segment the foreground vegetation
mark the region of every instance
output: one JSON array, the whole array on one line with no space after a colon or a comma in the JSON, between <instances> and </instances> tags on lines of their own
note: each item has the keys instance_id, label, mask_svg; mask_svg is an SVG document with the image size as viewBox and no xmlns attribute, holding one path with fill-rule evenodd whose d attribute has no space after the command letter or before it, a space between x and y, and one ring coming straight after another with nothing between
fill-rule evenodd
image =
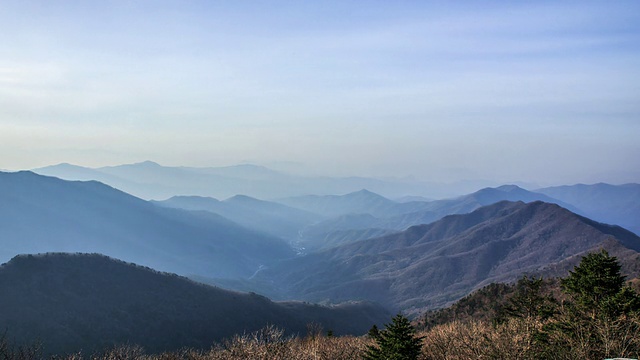
<instances>
[{"instance_id":1,"label":"foreground vegetation","mask_svg":"<svg viewBox=\"0 0 640 360\"><path fill-rule=\"evenodd\" d=\"M315 332L311 333L304 337L286 337L281 329L269 326L257 332L237 336L220 344L216 344L208 350L185 349L180 351L157 354L146 354L143 348L136 346L119 346L98 354L88 354L78 353L52 358L73 360L80 359L101 359L108 360L141 359L155 359L168 360L172 359L213 360L245 359L250 360L257 360L262 359L269 360L290 359L294 360L319 359L360 359L367 347L373 343L371 339L364 337L343 336L339 337L329 336ZM42 358L42 353L37 346L23 347L13 347L0 338L0 360L14 359L29 360Z\"/></svg>"},{"instance_id":2,"label":"foreground vegetation","mask_svg":"<svg viewBox=\"0 0 640 360\"><path fill-rule=\"evenodd\" d=\"M639 358L640 354L640 298L636 292L626 285L615 258L603 251L587 255L569 276L556 282L524 276L516 285L497 287L493 285L463 300L446 312L440 312L450 317L446 322L429 313L421 330L416 332L415 327L399 314L382 330L372 329L366 337L335 337L319 328L311 326L306 337L286 337L283 331L272 326L254 333L239 335L206 351L187 349L177 352L147 355L142 348L134 346L117 347L104 353L86 356L81 353L60 357L66 359L90 358L95 359L298 359L471 359L601 359L611 357ZM3 336L0 340L0 359L35 359L42 356L37 347L11 347ZM470 316L468 310L473 308L490 309L482 316Z\"/></svg>"}]
</instances>

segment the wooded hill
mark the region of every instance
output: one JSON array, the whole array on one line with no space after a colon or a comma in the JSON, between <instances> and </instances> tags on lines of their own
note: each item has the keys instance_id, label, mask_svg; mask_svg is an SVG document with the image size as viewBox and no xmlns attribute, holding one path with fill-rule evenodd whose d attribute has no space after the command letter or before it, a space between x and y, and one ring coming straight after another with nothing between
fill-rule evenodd
<instances>
[{"instance_id":1,"label":"wooded hill","mask_svg":"<svg viewBox=\"0 0 640 360\"><path fill-rule=\"evenodd\" d=\"M374 324L382 325L390 315L385 309L370 303L353 303L330 307L326 307L299 302L273 302L260 295L233 292L201 284L173 274L161 273L148 268L127 263L96 254L46 254L18 256L0 267L0 323L12 341L21 344L41 343L46 353L94 352L120 344L137 344L152 352L175 350L185 347L207 349L215 343L238 334L249 333L271 325L284 329L286 335L305 334L310 323L339 335L351 334L362 335Z\"/></svg>"}]
</instances>

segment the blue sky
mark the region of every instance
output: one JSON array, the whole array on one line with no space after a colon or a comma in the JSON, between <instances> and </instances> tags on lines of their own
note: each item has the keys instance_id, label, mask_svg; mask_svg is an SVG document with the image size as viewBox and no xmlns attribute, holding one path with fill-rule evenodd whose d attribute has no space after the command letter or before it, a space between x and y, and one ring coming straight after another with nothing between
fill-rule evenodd
<instances>
[{"instance_id":1,"label":"blue sky","mask_svg":"<svg viewBox=\"0 0 640 360\"><path fill-rule=\"evenodd\" d=\"M402 177L411 175L424 180L447 181L481 179L536 182L542 184L640 181L640 3L635 1L518 2L340 1L122 1L1 1L0 10L0 169L25 169L63 162L96 166L152 160L168 165L213 166L249 162L318 174Z\"/></svg>"}]
</instances>

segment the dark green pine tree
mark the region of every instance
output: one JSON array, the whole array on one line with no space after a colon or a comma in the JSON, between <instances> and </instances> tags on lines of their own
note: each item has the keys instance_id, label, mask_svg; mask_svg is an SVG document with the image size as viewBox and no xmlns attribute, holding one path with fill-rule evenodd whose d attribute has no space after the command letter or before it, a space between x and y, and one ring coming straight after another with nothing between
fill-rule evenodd
<instances>
[{"instance_id":1,"label":"dark green pine tree","mask_svg":"<svg viewBox=\"0 0 640 360\"><path fill-rule=\"evenodd\" d=\"M393 318L391 323L385 325L385 329L378 332L377 336L375 337L376 345L368 346L366 353L364 355L364 359L371 360L378 360L382 359L389 360L412 360L417 359L421 351L422 338L416 336L415 329L410 323L408 319L399 313Z\"/></svg>"},{"instance_id":2,"label":"dark green pine tree","mask_svg":"<svg viewBox=\"0 0 640 360\"><path fill-rule=\"evenodd\" d=\"M508 317L512 317L528 319L535 318L547 319L553 314L556 303L552 296L542 294L542 290L544 283L543 278L530 277L525 275L516 283L514 294L509 298L504 306L501 310L501 316Z\"/></svg>"},{"instance_id":3,"label":"dark green pine tree","mask_svg":"<svg viewBox=\"0 0 640 360\"><path fill-rule=\"evenodd\" d=\"M368 331L368 335L373 339L377 339L379 335L379 331L378 327L374 324L370 330Z\"/></svg>"},{"instance_id":4,"label":"dark green pine tree","mask_svg":"<svg viewBox=\"0 0 640 360\"><path fill-rule=\"evenodd\" d=\"M620 354L612 350L624 348L633 353L637 350L633 336L628 336L638 331L634 313L640 311L640 298L637 293L625 284L625 279L621 272L621 267L616 258L609 255L606 251L587 254L568 276L561 280L562 290L571 297L559 310L552 322L546 324L536 338L536 351L539 358L566 358L579 353L581 358L594 359L601 359L615 357Z\"/></svg>"},{"instance_id":5,"label":"dark green pine tree","mask_svg":"<svg viewBox=\"0 0 640 360\"><path fill-rule=\"evenodd\" d=\"M565 292L571 295L578 309L588 314L593 318L598 315L611 317L615 317L627 312L639 310L639 300L637 294L624 286L625 278L621 273L621 267L616 258L611 256L603 249L601 252L589 254L583 258L581 262L567 278L561 280L561 284Z\"/></svg>"}]
</instances>

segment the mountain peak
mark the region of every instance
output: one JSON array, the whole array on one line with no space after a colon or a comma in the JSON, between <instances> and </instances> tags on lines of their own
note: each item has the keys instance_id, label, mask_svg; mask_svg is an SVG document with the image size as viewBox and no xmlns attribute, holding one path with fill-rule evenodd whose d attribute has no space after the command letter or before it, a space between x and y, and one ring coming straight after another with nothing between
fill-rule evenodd
<instances>
[{"instance_id":1,"label":"mountain peak","mask_svg":"<svg viewBox=\"0 0 640 360\"><path fill-rule=\"evenodd\" d=\"M163 166L155 162L148 160L142 162L123 164L111 166L107 166L98 168L96 170L109 172L110 171L126 169L147 169L145 170L154 169L158 169L163 168Z\"/></svg>"},{"instance_id":2,"label":"mountain peak","mask_svg":"<svg viewBox=\"0 0 640 360\"><path fill-rule=\"evenodd\" d=\"M225 200L225 202L242 202L240 203L254 202L261 201L257 199L246 195L238 194L239 195L235 195Z\"/></svg>"},{"instance_id":3,"label":"mountain peak","mask_svg":"<svg viewBox=\"0 0 640 360\"><path fill-rule=\"evenodd\" d=\"M378 198L382 198L387 199L382 196L366 189L361 189L361 190L349 193L344 196L352 196L365 197Z\"/></svg>"},{"instance_id":4,"label":"mountain peak","mask_svg":"<svg viewBox=\"0 0 640 360\"><path fill-rule=\"evenodd\" d=\"M80 168L80 166L65 162L64 162L62 163L61 163L45 167L43 168Z\"/></svg>"},{"instance_id":5,"label":"mountain peak","mask_svg":"<svg viewBox=\"0 0 640 360\"><path fill-rule=\"evenodd\" d=\"M605 241L612 239L630 251L640 248L640 238L632 233L621 228L594 222L559 206L541 201L523 202L500 201L465 214L451 215L429 224L413 226L401 232L342 245L313 255L313 262L303 257L264 273L276 282L286 278L286 284L295 284L296 296L306 300L325 299L340 301L355 293L362 299L374 300L393 308L417 310L436 307L466 295L470 291L489 282L513 282L524 273L535 273L544 268L606 245ZM375 283L380 286L366 295L356 290ZM394 259L388 262L382 259Z\"/></svg>"},{"instance_id":6,"label":"mountain peak","mask_svg":"<svg viewBox=\"0 0 640 360\"><path fill-rule=\"evenodd\" d=\"M208 202L216 203L221 202L217 199L212 197L199 196L195 195L175 195L164 201L184 201L195 202L210 203ZM157 201L151 201L157 203L159 202Z\"/></svg>"},{"instance_id":7,"label":"mountain peak","mask_svg":"<svg viewBox=\"0 0 640 360\"><path fill-rule=\"evenodd\" d=\"M497 190L508 192L524 190L520 187L516 185L511 184L507 184L494 188Z\"/></svg>"},{"instance_id":8,"label":"mountain peak","mask_svg":"<svg viewBox=\"0 0 640 360\"><path fill-rule=\"evenodd\" d=\"M161 167L163 166L155 162L148 160L147 160L142 162L131 164L132 165L136 166L151 167Z\"/></svg>"}]
</instances>

